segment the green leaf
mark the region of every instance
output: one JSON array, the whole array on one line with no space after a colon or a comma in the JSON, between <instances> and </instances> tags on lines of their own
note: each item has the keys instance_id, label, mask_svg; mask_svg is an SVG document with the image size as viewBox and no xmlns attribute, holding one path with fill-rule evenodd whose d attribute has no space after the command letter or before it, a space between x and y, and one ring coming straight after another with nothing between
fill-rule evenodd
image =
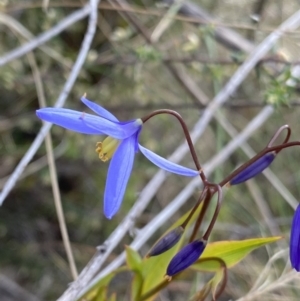
<instances>
[{"instance_id":1,"label":"green leaf","mask_svg":"<svg viewBox=\"0 0 300 301\"><path fill-rule=\"evenodd\" d=\"M127 266L132 270L134 274L131 286L131 300L133 301L138 300L141 294L142 287L143 283L143 276L141 271L142 265L142 259L137 251L136 251L128 246L126 246L126 258Z\"/></svg>"},{"instance_id":2,"label":"green leaf","mask_svg":"<svg viewBox=\"0 0 300 301\"><path fill-rule=\"evenodd\" d=\"M143 273L144 282L142 290L142 295L152 289L161 282L162 282L166 273L166 270L169 263L172 257L177 253L180 246L179 242L172 248L164 253L157 256L148 258L144 260L143 264L142 275Z\"/></svg>"},{"instance_id":3,"label":"green leaf","mask_svg":"<svg viewBox=\"0 0 300 301\"><path fill-rule=\"evenodd\" d=\"M91 289L78 299L75 300L94 301L94 300L99 301L103 301L107 300L106 295L107 286L108 286L110 282L115 276L117 274L121 272L128 271L128 267L122 267L115 270L103 278L92 287Z\"/></svg>"},{"instance_id":4,"label":"green leaf","mask_svg":"<svg viewBox=\"0 0 300 301\"><path fill-rule=\"evenodd\" d=\"M220 283L221 283L224 278L225 269L227 269L224 267L220 269L215 273L215 274L213 278L210 280L211 284L211 288L212 292L213 300L216 300L217 296L216 297L217 292L217 288Z\"/></svg>"},{"instance_id":5,"label":"green leaf","mask_svg":"<svg viewBox=\"0 0 300 301\"><path fill-rule=\"evenodd\" d=\"M283 237L268 237L266 238L257 238L238 241L221 241L217 242L209 243L201 257L192 267L193 268L198 270L212 272L216 271L220 269L220 263L214 260L203 260L213 257L221 258L226 264L227 268L231 268L239 262L249 254L249 253L257 248L276 241Z\"/></svg>"},{"instance_id":6,"label":"green leaf","mask_svg":"<svg viewBox=\"0 0 300 301\"><path fill-rule=\"evenodd\" d=\"M115 275L115 273L110 273L100 281L88 292L83 296L82 295L82 299L79 300L90 300L101 301L106 299L106 295L107 287L109 283Z\"/></svg>"},{"instance_id":7,"label":"green leaf","mask_svg":"<svg viewBox=\"0 0 300 301\"><path fill-rule=\"evenodd\" d=\"M141 267L142 261L142 259L138 252L128 246L125 246L126 250L126 259L127 265L131 270L135 271L139 271Z\"/></svg>"},{"instance_id":8,"label":"green leaf","mask_svg":"<svg viewBox=\"0 0 300 301\"><path fill-rule=\"evenodd\" d=\"M140 297L142 292L143 281L143 277L141 273L139 272L135 272L132 282L131 287L131 300L134 301L139 300Z\"/></svg>"},{"instance_id":9,"label":"green leaf","mask_svg":"<svg viewBox=\"0 0 300 301\"><path fill-rule=\"evenodd\" d=\"M184 240L184 234L179 242L173 247L171 249L160 255L148 258L144 258L141 269L144 281L141 293L144 295L157 286L165 283L164 276L166 274L166 270L169 263L173 256L177 253L181 246ZM190 211L189 211L175 222L163 235L163 236L168 232L173 229L181 225L189 215ZM195 220L199 214L201 209L202 205L200 205L195 212L193 216L187 225L186 229L188 229ZM150 298L146 300L152 300Z\"/></svg>"},{"instance_id":10,"label":"green leaf","mask_svg":"<svg viewBox=\"0 0 300 301\"><path fill-rule=\"evenodd\" d=\"M107 300L107 287L99 287L101 288L97 291L96 298L93 300L98 301L103 301Z\"/></svg>"}]
</instances>

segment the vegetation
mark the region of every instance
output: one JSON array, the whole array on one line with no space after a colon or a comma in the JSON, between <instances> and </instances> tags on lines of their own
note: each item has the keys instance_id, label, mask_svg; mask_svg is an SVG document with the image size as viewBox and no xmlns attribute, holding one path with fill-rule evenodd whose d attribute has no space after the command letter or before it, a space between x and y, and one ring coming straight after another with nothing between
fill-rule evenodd
<instances>
[{"instance_id":1,"label":"vegetation","mask_svg":"<svg viewBox=\"0 0 300 301\"><path fill-rule=\"evenodd\" d=\"M292 0L215 1L175 2L166 0L162 3L113 0L100 3L98 11L90 9L98 1L0 1L0 87L1 91L0 114L0 184L1 188L0 203L4 201L0 209L0 295L9 300L55 300L67 292L60 300L76 300L70 293L69 285L90 261L102 270L87 270L78 278L85 286L77 289L82 300L201 300L217 297L221 300L296 300L299 295L299 276L291 267L289 257L289 239L293 214L298 204L300 175L298 171L299 151L296 147L281 150L269 169L246 182L223 189L223 200L221 209L202 256L192 267L179 273L169 282L164 277L170 260L187 243L200 210L200 206L173 248L158 256L145 258L154 243L169 231L181 225L197 201L203 188L200 180L162 172L141 154L137 154L121 208L110 221L103 214L103 197L109 162L102 162L95 151L97 142L104 141L102 136L84 135L53 126L44 143L26 159L30 161L24 170L16 171L26 153L39 138L40 128L45 128L34 112L41 107L53 107L59 102L60 106L85 113L92 113L79 101L83 94L108 110L120 120L130 120L144 117L159 109L175 110L182 116L192 136L196 153L207 178L213 183L218 183L243 163L263 149L281 126L287 123L292 131L290 141L298 141L299 116L298 85L299 45L299 2ZM141 144L161 156L181 165L194 169L194 162L185 145L185 136L178 120L169 115L158 115L146 122L139 139ZM202 237L212 219L218 198L212 198L196 238ZM65 20L71 20L63 29L37 45L36 39L62 25ZM283 22L285 27L271 40L267 40ZM68 250L66 234L61 234L65 223L71 246ZM27 45L34 46L19 54L15 51ZM282 143L285 134L280 134L274 145ZM260 44L265 46L264 53L256 54ZM71 249L76 266L70 268ZM284 24L293 15L294 23ZM97 21L93 35L93 21L96 16ZM80 56L85 58L81 66L78 60ZM87 47L86 59L82 44ZM63 215L60 211L59 198L63 209ZM74 65L80 67L77 75Z\"/></svg>"}]
</instances>

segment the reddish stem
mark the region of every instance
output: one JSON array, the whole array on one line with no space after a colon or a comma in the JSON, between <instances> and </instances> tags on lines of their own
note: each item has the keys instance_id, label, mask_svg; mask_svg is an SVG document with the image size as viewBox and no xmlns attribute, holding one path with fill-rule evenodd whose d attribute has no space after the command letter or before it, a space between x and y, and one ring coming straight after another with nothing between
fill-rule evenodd
<instances>
[{"instance_id":1,"label":"reddish stem","mask_svg":"<svg viewBox=\"0 0 300 301\"><path fill-rule=\"evenodd\" d=\"M172 115L177 118L177 119L180 123L182 128L192 156L194 162L196 167L199 172L201 179L205 185L206 182L207 184L207 179L198 160L198 158L191 138L187 127L186 124L180 114L175 111L166 109L160 109L162 110L157 110L142 118L143 123L144 123L154 116L161 114L167 114Z\"/></svg>"},{"instance_id":2,"label":"reddish stem","mask_svg":"<svg viewBox=\"0 0 300 301\"><path fill-rule=\"evenodd\" d=\"M192 217L201 203L202 203L203 199L206 197L207 189L206 187L202 192L198 200L194 206L186 219L181 225L181 226L184 230L185 228Z\"/></svg>"},{"instance_id":3,"label":"reddish stem","mask_svg":"<svg viewBox=\"0 0 300 301\"><path fill-rule=\"evenodd\" d=\"M207 192L204 199L202 208L201 209L200 214L199 214L193 229L193 231L189 240L189 242L191 242L195 240L197 233L201 225L208 207L212 196L210 189L206 186L207 190Z\"/></svg>"}]
</instances>

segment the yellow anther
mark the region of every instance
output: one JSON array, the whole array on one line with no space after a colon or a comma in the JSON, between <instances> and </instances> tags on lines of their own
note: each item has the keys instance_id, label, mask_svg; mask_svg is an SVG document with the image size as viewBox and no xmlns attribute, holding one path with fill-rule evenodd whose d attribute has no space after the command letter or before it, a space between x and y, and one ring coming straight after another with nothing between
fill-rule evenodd
<instances>
[{"instance_id":1,"label":"yellow anther","mask_svg":"<svg viewBox=\"0 0 300 301\"><path fill-rule=\"evenodd\" d=\"M120 140L118 140L109 136L106 138L105 138L103 142L97 142L96 147L96 151L99 155L99 158L104 162L108 161L113 155L117 148L120 142Z\"/></svg>"}]
</instances>

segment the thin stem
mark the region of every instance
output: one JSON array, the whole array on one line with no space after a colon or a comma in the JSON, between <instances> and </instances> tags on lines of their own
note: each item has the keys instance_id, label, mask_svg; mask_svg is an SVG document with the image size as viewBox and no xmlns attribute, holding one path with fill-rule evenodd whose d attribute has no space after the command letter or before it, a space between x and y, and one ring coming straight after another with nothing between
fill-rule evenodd
<instances>
[{"instance_id":1,"label":"thin stem","mask_svg":"<svg viewBox=\"0 0 300 301\"><path fill-rule=\"evenodd\" d=\"M289 126L290 125L284 125L280 127L274 135L270 141L267 146L268 148L271 147L276 140L282 132L286 129L287 131L286 137L283 143L283 144L288 142L289 139L291 134L291 130Z\"/></svg>"},{"instance_id":2,"label":"thin stem","mask_svg":"<svg viewBox=\"0 0 300 301\"><path fill-rule=\"evenodd\" d=\"M212 193L209 188L210 187L206 187L207 191L207 193L203 202L203 207L202 205L201 211L198 217L194 226L192 234L189 240L189 242L191 242L195 240L197 233L201 225L208 207L213 194Z\"/></svg>"},{"instance_id":3,"label":"thin stem","mask_svg":"<svg viewBox=\"0 0 300 301\"><path fill-rule=\"evenodd\" d=\"M194 162L196 167L199 172L201 179L202 180L204 184L208 182L206 177L199 162L193 143L187 127L186 124L180 114L175 111L166 109L162 109L160 110L156 110L142 118L143 123L144 123L154 116L161 114L168 114L172 115L177 118L177 119L180 123L182 128L192 156Z\"/></svg>"},{"instance_id":4,"label":"thin stem","mask_svg":"<svg viewBox=\"0 0 300 301\"><path fill-rule=\"evenodd\" d=\"M0 66L4 66L11 61L20 57L40 46L44 44L52 38L58 35L65 30L75 23L79 21L89 15L93 7L87 4L85 6L78 10L72 13L47 31L44 32L38 36L32 39L25 44L17 48L16 48L0 57ZM72 72L74 70L74 66L73 68Z\"/></svg>"},{"instance_id":5,"label":"thin stem","mask_svg":"<svg viewBox=\"0 0 300 301\"><path fill-rule=\"evenodd\" d=\"M184 230L185 228L192 217L199 206L203 200L206 193L207 193L207 189L205 188L200 195L199 199L198 200L194 206L186 219L181 225L181 226Z\"/></svg>"},{"instance_id":6,"label":"thin stem","mask_svg":"<svg viewBox=\"0 0 300 301\"><path fill-rule=\"evenodd\" d=\"M64 246L67 256L69 265L73 280L77 280L78 274L69 237L62 205L61 198L57 176L56 166L53 151L53 147L51 134L50 132L46 135L45 140L46 150L52 189L54 202L55 207L60 229ZM40 72L33 53L29 52L28 55L29 62L32 68L33 75L35 82L37 93L39 103L40 107L46 107L46 100L43 83L41 77Z\"/></svg>"},{"instance_id":7,"label":"thin stem","mask_svg":"<svg viewBox=\"0 0 300 301\"><path fill-rule=\"evenodd\" d=\"M217 292L214 296L214 299L212 300L218 300L218 299L221 295L225 289L228 279L228 273L226 265L225 266L224 268L223 266L223 277L222 281L223 280L221 285Z\"/></svg>"},{"instance_id":8,"label":"thin stem","mask_svg":"<svg viewBox=\"0 0 300 301\"><path fill-rule=\"evenodd\" d=\"M220 185L215 185L215 188L217 188L217 190L214 190L218 192L218 194L217 203L215 211L211 221L208 227L206 232L205 233L202 238L207 241L210 235L215 223L219 213L221 206L223 198L223 196L222 189Z\"/></svg>"},{"instance_id":9,"label":"thin stem","mask_svg":"<svg viewBox=\"0 0 300 301\"><path fill-rule=\"evenodd\" d=\"M227 276L227 267L225 262L222 258L216 257L211 257L203 258L203 260L200 256L200 259L197 260L197 263L207 262L214 261L218 262L220 264L220 268L224 269L223 270L223 280L221 286L217 292L214 296L215 298L212 300L217 300L221 294L224 290L226 286L228 277ZM206 296L203 296L205 297L201 296L201 300L205 300ZM197 299L197 301L200 301L200 299Z\"/></svg>"}]
</instances>

